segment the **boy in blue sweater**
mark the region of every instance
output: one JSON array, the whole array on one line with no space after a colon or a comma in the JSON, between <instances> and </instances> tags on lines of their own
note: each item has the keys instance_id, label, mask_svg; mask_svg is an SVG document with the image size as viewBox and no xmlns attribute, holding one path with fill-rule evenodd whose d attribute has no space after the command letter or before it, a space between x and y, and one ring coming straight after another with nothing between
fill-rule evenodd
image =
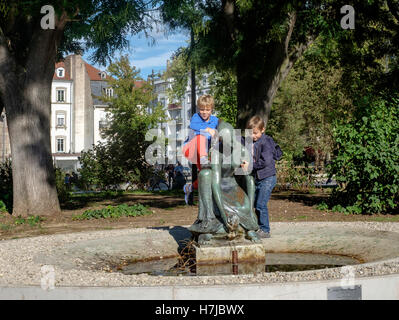
<instances>
[{"instance_id":1,"label":"boy in blue sweater","mask_svg":"<svg viewBox=\"0 0 399 320\"><path fill-rule=\"evenodd\" d=\"M267 206L273 189L277 181L276 174L275 161L280 160L282 156L282 152L280 148L271 137L264 134L265 130L264 120L259 116L253 116L248 122L247 129L252 129L253 147L253 174L255 178L255 184L256 188L255 193L255 208L259 213L259 225L260 229L256 232L260 238L270 238L270 232L268 208ZM244 170L248 170L248 162L243 162L242 166Z\"/></svg>"},{"instance_id":2,"label":"boy in blue sweater","mask_svg":"<svg viewBox=\"0 0 399 320\"><path fill-rule=\"evenodd\" d=\"M198 169L201 170L201 167L211 164L208 157L208 152L212 137L216 136L218 123L219 121L217 117L212 115L214 108L214 98L210 95L204 95L198 98L197 103L198 112L192 116L189 127L190 131L189 136L185 142L182 151L183 155L192 163L197 165ZM192 185L187 183L184 187L184 190L186 194L186 203L188 203L188 197L192 190L198 188L198 181L194 181Z\"/></svg>"}]
</instances>

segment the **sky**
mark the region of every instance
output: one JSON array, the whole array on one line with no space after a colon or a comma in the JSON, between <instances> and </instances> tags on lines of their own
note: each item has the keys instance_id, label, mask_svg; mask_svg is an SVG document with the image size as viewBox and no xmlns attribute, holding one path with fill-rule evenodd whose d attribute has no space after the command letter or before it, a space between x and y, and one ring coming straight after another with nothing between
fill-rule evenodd
<instances>
[{"instance_id":1,"label":"sky","mask_svg":"<svg viewBox=\"0 0 399 320\"><path fill-rule=\"evenodd\" d=\"M150 33L151 39L147 38L142 32L129 38L130 49L115 54L115 59L119 58L120 55L128 54L131 64L140 70L141 77L146 80L148 75L154 70L154 73L166 70L167 61L179 47L187 47L190 36L188 32L181 31L173 34L165 34L165 30L163 26L154 26L152 31ZM90 56L90 52L88 52L82 56L88 63L92 64L89 58ZM106 70L106 67L93 64L97 69Z\"/></svg>"}]
</instances>

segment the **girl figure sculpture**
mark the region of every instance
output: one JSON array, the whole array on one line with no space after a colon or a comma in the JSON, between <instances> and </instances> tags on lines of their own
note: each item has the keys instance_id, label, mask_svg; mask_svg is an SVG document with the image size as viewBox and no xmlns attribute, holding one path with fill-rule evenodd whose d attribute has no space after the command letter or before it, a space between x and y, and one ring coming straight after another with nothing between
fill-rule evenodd
<instances>
[{"instance_id":1,"label":"girl figure sculpture","mask_svg":"<svg viewBox=\"0 0 399 320\"><path fill-rule=\"evenodd\" d=\"M218 125L219 139L215 139L216 144L211 147L211 166L203 169L199 172L198 181L199 205L198 218L189 229L199 244L206 244L213 238L230 240L245 236L248 239L254 242L260 241L256 233L259 227L254 209L255 184L252 176L242 170L241 166L240 156L234 156L233 152L238 152L244 156L245 161L252 161L249 152L236 137L232 126L226 122L220 120Z\"/></svg>"}]
</instances>

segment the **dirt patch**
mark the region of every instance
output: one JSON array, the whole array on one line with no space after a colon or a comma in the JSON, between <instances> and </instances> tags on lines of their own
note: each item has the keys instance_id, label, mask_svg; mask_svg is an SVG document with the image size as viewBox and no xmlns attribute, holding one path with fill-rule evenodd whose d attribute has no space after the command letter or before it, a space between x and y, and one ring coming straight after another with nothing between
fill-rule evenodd
<instances>
[{"instance_id":1,"label":"dirt patch","mask_svg":"<svg viewBox=\"0 0 399 320\"><path fill-rule=\"evenodd\" d=\"M185 206L184 195L132 194L125 194L108 199L97 198L93 197L76 200L63 207L62 214L58 216L44 217L44 220L37 223L23 223L15 217L8 214L0 214L0 240L61 233L130 228L155 227L162 227L190 225L197 219L198 206ZM343 213L322 211L318 210L315 206L325 200L328 194L324 192L303 193L290 191L273 193L269 203L270 222L297 221L366 221L399 222L399 215L348 215ZM148 205L153 214L144 216L132 217L124 217L112 219L73 220L73 216L82 214L87 209L101 208L110 205L117 205L122 203L131 204L139 203ZM197 204L197 196L195 199Z\"/></svg>"}]
</instances>

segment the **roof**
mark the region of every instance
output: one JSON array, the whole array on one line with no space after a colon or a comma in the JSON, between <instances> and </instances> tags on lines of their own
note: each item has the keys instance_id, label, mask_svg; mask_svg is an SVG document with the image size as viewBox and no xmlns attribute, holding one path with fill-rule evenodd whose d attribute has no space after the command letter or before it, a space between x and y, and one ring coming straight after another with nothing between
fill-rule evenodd
<instances>
[{"instance_id":1,"label":"roof","mask_svg":"<svg viewBox=\"0 0 399 320\"><path fill-rule=\"evenodd\" d=\"M143 80L136 80L134 83L137 88L142 88L145 84L146 82Z\"/></svg>"},{"instance_id":2,"label":"roof","mask_svg":"<svg viewBox=\"0 0 399 320\"><path fill-rule=\"evenodd\" d=\"M89 77L91 81L105 81L105 80L110 78L110 76L106 75L106 79L101 78L101 75L100 75L103 71L100 70L91 65L86 62L85 63L86 69Z\"/></svg>"},{"instance_id":3,"label":"roof","mask_svg":"<svg viewBox=\"0 0 399 320\"><path fill-rule=\"evenodd\" d=\"M87 73L89 77L90 81L105 81L111 79L113 78L104 71L102 71L91 65L85 61L83 59ZM55 66L55 70L60 67L63 67L65 70L65 77L61 78L57 76L56 72L54 73L53 80L71 80L71 77L67 69L64 61L60 62L58 62ZM143 87L146 82L147 81L141 80L136 80L135 83L136 87L139 88ZM69 55L69 56L65 58L65 61L69 62L70 58L74 55ZM105 72L106 78L101 78L101 73Z\"/></svg>"},{"instance_id":4,"label":"roof","mask_svg":"<svg viewBox=\"0 0 399 320\"><path fill-rule=\"evenodd\" d=\"M68 72L64 62L57 62L55 66L55 71L53 76L53 80L71 80L71 78L69 72ZM57 69L61 67L64 68L65 72L65 77L58 77L57 73L56 72Z\"/></svg>"}]
</instances>

